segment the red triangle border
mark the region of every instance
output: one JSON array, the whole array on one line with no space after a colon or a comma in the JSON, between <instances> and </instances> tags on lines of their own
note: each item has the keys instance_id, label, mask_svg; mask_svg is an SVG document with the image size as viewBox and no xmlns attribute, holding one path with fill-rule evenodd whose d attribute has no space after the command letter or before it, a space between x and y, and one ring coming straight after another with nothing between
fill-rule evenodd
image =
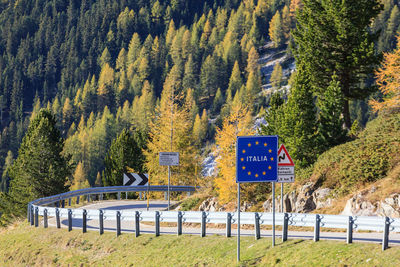
<instances>
[{"instance_id":1,"label":"red triangle border","mask_svg":"<svg viewBox=\"0 0 400 267\"><path fill-rule=\"evenodd\" d=\"M278 163L278 166L294 166L294 163L292 159L286 149L284 145L285 144L281 144L281 145L278 151L278 158L279 156L279 155L282 150L283 149L287 156L290 162L291 163Z\"/></svg>"}]
</instances>

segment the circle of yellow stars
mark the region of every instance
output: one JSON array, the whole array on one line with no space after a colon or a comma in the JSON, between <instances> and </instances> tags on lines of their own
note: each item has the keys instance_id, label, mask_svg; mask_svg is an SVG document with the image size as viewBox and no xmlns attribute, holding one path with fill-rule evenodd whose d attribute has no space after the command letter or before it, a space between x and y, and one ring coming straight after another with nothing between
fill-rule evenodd
<instances>
[{"instance_id":1,"label":"circle of yellow stars","mask_svg":"<svg viewBox=\"0 0 400 267\"><path fill-rule=\"evenodd\" d=\"M259 141L256 141L255 143L256 147L258 145L260 145ZM263 143L263 146L266 147L268 146L268 143L264 142L266 143ZM246 150L244 148L242 151L242 154L245 154L246 152ZM249 176L253 174L250 171L249 170L247 173ZM257 172L254 176L257 178L259 177L259 174ZM244 158L242 156L240 159L241 162L244 162ZM272 168L273 167L269 165L268 168L268 170L271 170ZM266 175L266 171L263 171L262 174L264 176ZM253 145L250 143L248 143L247 146L250 147ZM272 157L270 157L270 161L274 161L274 158ZM242 170L246 170L246 167L244 166L242 166ZM271 153L272 153L272 149L269 149L268 152Z\"/></svg>"}]
</instances>

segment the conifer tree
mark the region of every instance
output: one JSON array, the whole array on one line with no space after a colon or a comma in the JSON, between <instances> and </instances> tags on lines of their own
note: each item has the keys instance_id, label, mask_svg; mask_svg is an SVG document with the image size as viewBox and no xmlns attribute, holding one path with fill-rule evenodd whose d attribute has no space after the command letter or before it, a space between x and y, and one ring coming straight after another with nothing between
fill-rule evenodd
<instances>
[{"instance_id":1,"label":"conifer tree","mask_svg":"<svg viewBox=\"0 0 400 267\"><path fill-rule=\"evenodd\" d=\"M281 16L279 11L277 11L275 15L272 18L269 27L269 36L274 45L275 48L277 48L281 46L285 41L284 36L284 32L282 26Z\"/></svg>"},{"instance_id":2,"label":"conifer tree","mask_svg":"<svg viewBox=\"0 0 400 267\"><path fill-rule=\"evenodd\" d=\"M377 82L378 85L383 97L382 101L375 100L371 100L370 103L375 112L389 113L394 112L398 112L400 109L400 36L397 39L397 46L395 50L391 53L385 53L382 67L376 72Z\"/></svg>"},{"instance_id":3,"label":"conifer tree","mask_svg":"<svg viewBox=\"0 0 400 267\"><path fill-rule=\"evenodd\" d=\"M247 66L246 70L249 74L251 72L258 73L259 71L259 66L258 62L259 56L255 47L253 46L252 46L248 54L247 62Z\"/></svg>"},{"instance_id":4,"label":"conifer tree","mask_svg":"<svg viewBox=\"0 0 400 267\"><path fill-rule=\"evenodd\" d=\"M98 108L99 110L103 110L105 106L107 106L112 109L114 108L115 104L115 92L113 87L114 83L114 70L106 63L103 67L101 71L98 83L98 88L97 92L98 98Z\"/></svg>"},{"instance_id":5,"label":"conifer tree","mask_svg":"<svg viewBox=\"0 0 400 267\"><path fill-rule=\"evenodd\" d=\"M213 101L212 110L213 114L219 114L219 112L224 102L223 96L222 95L221 90L219 87L216 93L215 97Z\"/></svg>"},{"instance_id":6,"label":"conifer tree","mask_svg":"<svg viewBox=\"0 0 400 267\"><path fill-rule=\"evenodd\" d=\"M199 159L197 155L197 150L194 145L195 143L192 133L192 128L193 122L191 118L189 103L186 102L182 105L178 105L179 95L175 94L180 85L179 77L175 75L174 66L165 81L160 103L156 109L154 121L150 123L149 141L147 147L144 153L146 159L145 166L149 173L153 184L167 184L167 177L166 168L159 166L159 160L158 158L159 152L172 151L180 153L180 162L179 167L171 167L174 174L171 183L176 185L181 184L189 185L194 183L194 179L193 174L196 167L199 163Z\"/></svg>"},{"instance_id":7,"label":"conifer tree","mask_svg":"<svg viewBox=\"0 0 400 267\"><path fill-rule=\"evenodd\" d=\"M234 67L233 67L231 75L229 82L228 91L229 89L232 95L232 93L234 94L240 89L243 84L243 80L242 79L240 70L239 66L238 61L235 61Z\"/></svg>"},{"instance_id":8,"label":"conifer tree","mask_svg":"<svg viewBox=\"0 0 400 267\"><path fill-rule=\"evenodd\" d=\"M13 164L14 158L12 151L9 150L7 153L7 157L5 158L5 162L3 168L3 172L1 178L0 188L0 192L8 192L9 184L10 181L9 170Z\"/></svg>"},{"instance_id":9,"label":"conifer tree","mask_svg":"<svg viewBox=\"0 0 400 267\"><path fill-rule=\"evenodd\" d=\"M71 191L90 187L89 183L86 177L84 166L85 165L81 162L79 162L78 165L77 165L73 175L73 179L72 184L70 189Z\"/></svg>"},{"instance_id":10,"label":"conifer tree","mask_svg":"<svg viewBox=\"0 0 400 267\"><path fill-rule=\"evenodd\" d=\"M258 73L254 71L250 72L248 77L244 94L244 100L246 104L247 102L249 106L249 110L253 112L258 110L260 103L260 97L257 95L260 93L261 89L261 81L260 77Z\"/></svg>"},{"instance_id":11,"label":"conifer tree","mask_svg":"<svg viewBox=\"0 0 400 267\"><path fill-rule=\"evenodd\" d=\"M303 167L308 165L314 162L318 154L318 149L316 141L317 127L316 108L314 103L310 80L307 75L304 74L304 67L300 66L297 66L298 70L297 70L288 100L285 106L283 121L279 135L282 141L287 147L294 159L296 164Z\"/></svg>"},{"instance_id":12,"label":"conifer tree","mask_svg":"<svg viewBox=\"0 0 400 267\"><path fill-rule=\"evenodd\" d=\"M273 71L272 71L270 80L271 84L272 87L276 88L280 88L281 84L282 84L283 74L282 67L279 62L278 63L274 65Z\"/></svg>"},{"instance_id":13,"label":"conifer tree","mask_svg":"<svg viewBox=\"0 0 400 267\"><path fill-rule=\"evenodd\" d=\"M235 199L237 192L237 186L234 178L236 174L235 159L236 152L235 148L237 136L253 135L251 128L252 123L251 112L248 111L245 106L239 104L233 106L230 115L226 117L221 128L217 129L216 138L216 144L218 148L217 167L219 171L215 183L220 203L226 203Z\"/></svg>"},{"instance_id":14,"label":"conifer tree","mask_svg":"<svg viewBox=\"0 0 400 267\"><path fill-rule=\"evenodd\" d=\"M319 145L321 146L321 150L324 151L331 147L338 145L342 143L346 140L346 132L343 128L344 122L341 112L341 108L343 105L343 97L340 90L340 86L336 75L334 75L330 84L324 92L318 99L317 106L319 108L318 121L318 133Z\"/></svg>"},{"instance_id":15,"label":"conifer tree","mask_svg":"<svg viewBox=\"0 0 400 267\"><path fill-rule=\"evenodd\" d=\"M129 46L127 54L127 63L126 61L127 66L128 66L134 63L137 59L139 55L141 47L141 42L140 37L138 33L134 33L132 36L132 38L129 44Z\"/></svg>"},{"instance_id":16,"label":"conifer tree","mask_svg":"<svg viewBox=\"0 0 400 267\"><path fill-rule=\"evenodd\" d=\"M291 25L290 11L288 6L286 5L285 5L282 11L282 27L283 35L285 40L288 40L290 35Z\"/></svg>"},{"instance_id":17,"label":"conifer tree","mask_svg":"<svg viewBox=\"0 0 400 267\"><path fill-rule=\"evenodd\" d=\"M56 127L56 121L54 115L48 110L42 109L34 120L32 120L20 147L18 156L11 168L9 174L11 178L10 189L9 194L13 202L15 215L21 215L25 213L27 203L35 199L61 193L67 191L68 187L65 185L72 172L71 166L68 162L70 159L62 154L64 142L59 131Z\"/></svg>"},{"instance_id":18,"label":"conifer tree","mask_svg":"<svg viewBox=\"0 0 400 267\"><path fill-rule=\"evenodd\" d=\"M202 137L201 124L201 120L199 114L196 114L193 126L193 137L195 141L197 146L199 146L201 145Z\"/></svg>"},{"instance_id":19,"label":"conifer tree","mask_svg":"<svg viewBox=\"0 0 400 267\"><path fill-rule=\"evenodd\" d=\"M103 52L99 59L99 66L102 67L107 63L107 64L111 64L111 55L107 47L103 50Z\"/></svg>"},{"instance_id":20,"label":"conifer tree","mask_svg":"<svg viewBox=\"0 0 400 267\"><path fill-rule=\"evenodd\" d=\"M351 128L351 122L349 104L349 99L364 99L371 93L374 88L360 86L367 76L372 73L377 61L377 56L374 51L373 35L368 31L371 23L381 10L380 1L376 0L355 1L329 0L302 0L303 6L297 17L297 28L294 34L296 45L296 65L303 65L310 79L310 89L319 93L329 86L332 75L336 72L344 100L342 110L346 127Z\"/></svg>"},{"instance_id":21,"label":"conifer tree","mask_svg":"<svg viewBox=\"0 0 400 267\"><path fill-rule=\"evenodd\" d=\"M143 162L144 160L141 148L133 137L128 130L124 129L117 138L113 140L106 157L105 158L104 163L105 167L104 171L104 175L102 179L104 186L123 186L123 173L127 173L128 169L133 169L136 173L143 173Z\"/></svg>"},{"instance_id":22,"label":"conifer tree","mask_svg":"<svg viewBox=\"0 0 400 267\"><path fill-rule=\"evenodd\" d=\"M265 119L267 123L266 125L261 125L261 127L260 132L264 135L280 135L282 131L281 132L281 128L283 123L284 102L282 98L282 96L278 91L271 96L269 106L266 110L265 115Z\"/></svg>"}]
</instances>

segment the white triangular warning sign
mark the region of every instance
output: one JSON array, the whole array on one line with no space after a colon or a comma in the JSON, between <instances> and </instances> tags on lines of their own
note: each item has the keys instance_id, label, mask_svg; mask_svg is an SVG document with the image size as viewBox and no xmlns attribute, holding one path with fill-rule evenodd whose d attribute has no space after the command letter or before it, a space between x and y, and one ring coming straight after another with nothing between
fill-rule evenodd
<instances>
[{"instance_id":1,"label":"white triangular warning sign","mask_svg":"<svg viewBox=\"0 0 400 267\"><path fill-rule=\"evenodd\" d=\"M282 144L279 149L278 152L278 166L294 166L293 160L292 159L286 149L284 145Z\"/></svg>"}]
</instances>

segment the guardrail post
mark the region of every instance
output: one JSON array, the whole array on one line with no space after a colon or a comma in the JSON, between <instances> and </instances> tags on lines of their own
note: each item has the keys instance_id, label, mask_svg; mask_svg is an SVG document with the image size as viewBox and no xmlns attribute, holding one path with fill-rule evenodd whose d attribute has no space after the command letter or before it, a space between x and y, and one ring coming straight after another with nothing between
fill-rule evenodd
<instances>
[{"instance_id":1,"label":"guardrail post","mask_svg":"<svg viewBox=\"0 0 400 267\"><path fill-rule=\"evenodd\" d=\"M64 208L65 208L65 202L64 198L61 202L61 207Z\"/></svg>"},{"instance_id":2,"label":"guardrail post","mask_svg":"<svg viewBox=\"0 0 400 267\"><path fill-rule=\"evenodd\" d=\"M260 239L260 218L258 213L256 211L255 216L255 220L254 224L255 230L255 238L256 240Z\"/></svg>"},{"instance_id":3,"label":"guardrail post","mask_svg":"<svg viewBox=\"0 0 400 267\"><path fill-rule=\"evenodd\" d=\"M55 207L59 208L60 204L59 201L56 201L55 203Z\"/></svg>"},{"instance_id":4,"label":"guardrail post","mask_svg":"<svg viewBox=\"0 0 400 267\"><path fill-rule=\"evenodd\" d=\"M60 212L58 208L56 208L56 222L57 228L61 228L60 216Z\"/></svg>"},{"instance_id":5,"label":"guardrail post","mask_svg":"<svg viewBox=\"0 0 400 267\"><path fill-rule=\"evenodd\" d=\"M383 251L387 249L388 248L389 240L389 233L390 221L389 217L385 217L385 222L383 236L382 245L382 249Z\"/></svg>"},{"instance_id":6,"label":"guardrail post","mask_svg":"<svg viewBox=\"0 0 400 267\"><path fill-rule=\"evenodd\" d=\"M206 218L207 216L205 212L203 210L202 214L201 227L201 237L205 237L206 233Z\"/></svg>"},{"instance_id":7,"label":"guardrail post","mask_svg":"<svg viewBox=\"0 0 400 267\"><path fill-rule=\"evenodd\" d=\"M101 193L100 195L100 199L102 202L103 198L103 193Z\"/></svg>"},{"instance_id":8,"label":"guardrail post","mask_svg":"<svg viewBox=\"0 0 400 267\"><path fill-rule=\"evenodd\" d=\"M27 216L28 224L30 221L30 217L31 219L30 212L30 204L28 204L27 209ZM0 216L1 218L1 213Z\"/></svg>"},{"instance_id":9,"label":"guardrail post","mask_svg":"<svg viewBox=\"0 0 400 267\"><path fill-rule=\"evenodd\" d=\"M34 217L35 223L34 221L35 227L39 227L38 226L39 221L38 223L39 208L37 206L35 209L35 219Z\"/></svg>"},{"instance_id":10,"label":"guardrail post","mask_svg":"<svg viewBox=\"0 0 400 267\"><path fill-rule=\"evenodd\" d=\"M68 209L68 231L71 231L72 229L72 210L70 209Z\"/></svg>"},{"instance_id":11,"label":"guardrail post","mask_svg":"<svg viewBox=\"0 0 400 267\"><path fill-rule=\"evenodd\" d=\"M178 211L177 229L177 235L182 235L182 218L183 216L181 211Z\"/></svg>"},{"instance_id":12,"label":"guardrail post","mask_svg":"<svg viewBox=\"0 0 400 267\"><path fill-rule=\"evenodd\" d=\"M318 214L317 213L315 219L314 236L314 242L315 242L319 241L320 237L320 215Z\"/></svg>"},{"instance_id":13,"label":"guardrail post","mask_svg":"<svg viewBox=\"0 0 400 267\"><path fill-rule=\"evenodd\" d=\"M77 196L76 200L76 204L79 204L80 198L80 196Z\"/></svg>"},{"instance_id":14,"label":"guardrail post","mask_svg":"<svg viewBox=\"0 0 400 267\"><path fill-rule=\"evenodd\" d=\"M44 220L43 225L44 223L44 228L48 228L48 214L47 209L44 209L43 220Z\"/></svg>"},{"instance_id":15,"label":"guardrail post","mask_svg":"<svg viewBox=\"0 0 400 267\"><path fill-rule=\"evenodd\" d=\"M120 211L117 211L116 216L116 236L119 237L117 236L121 235L121 215Z\"/></svg>"},{"instance_id":16,"label":"guardrail post","mask_svg":"<svg viewBox=\"0 0 400 267\"><path fill-rule=\"evenodd\" d=\"M34 208L32 204L30 207L30 217L31 215L30 221L30 225L33 226L34 224Z\"/></svg>"},{"instance_id":17,"label":"guardrail post","mask_svg":"<svg viewBox=\"0 0 400 267\"><path fill-rule=\"evenodd\" d=\"M283 242L287 241L288 235L288 225L289 217L288 213L284 213L283 227L282 230L282 242Z\"/></svg>"},{"instance_id":18,"label":"guardrail post","mask_svg":"<svg viewBox=\"0 0 400 267\"><path fill-rule=\"evenodd\" d=\"M164 199L167 200L167 192L164 192Z\"/></svg>"},{"instance_id":19,"label":"guardrail post","mask_svg":"<svg viewBox=\"0 0 400 267\"><path fill-rule=\"evenodd\" d=\"M87 232L87 210L85 209L83 210L82 223L82 232L85 233Z\"/></svg>"},{"instance_id":20,"label":"guardrail post","mask_svg":"<svg viewBox=\"0 0 400 267\"><path fill-rule=\"evenodd\" d=\"M158 211L156 211L155 214L155 235L158 236L160 235L160 215Z\"/></svg>"},{"instance_id":21,"label":"guardrail post","mask_svg":"<svg viewBox=\"0 0 400 267\"><path fill-rule=\"evenodd\" d=\"M142 200L142 192L139 192L139 200Z\"/></svg>"},{"instance_id":22,"label":"guardrail post","mask_svg":"<svg viewBox=\"0 0 400 267\"><path fill-rule=\"evenodd\" d=\"M103 217L103 211L101 210L99 210L99 232L101 236L104 232Z\"/></svg>"},{"instance_id":23,"label":"guardrail post","mask_svg":"<svg viewBox=\"0 0 400 267\"><path fill-rule=\"evenodd\" d=\"M87 196L87 202L90 202L91 201L91 197L89 193Z\"/></svg>"},{"instance_id":24,"label":"guardrail post","mask_svg":"<svg viewBox=\"0 0 400 267\"><path fill-rule=\"evenodd\" d=\"M71 198L69 198L68 201L68 206L71 206Z\"/></svg>"},{"instance_id":25,"label":"guardrail post","mask_svg":"<svg viewBox=\"0 0 400 267\"><path fill-rule=\"evenodd\" d=\"M125 198L127 201L128 197L128 192L125 192Z\"/></svg>"},{"instance_id":26,"label":"guardrail post","mask_svg":"<svg viewBox=\"0 0 400 267\"><path fill-rule=\"evenodd\" d=\"M231 237L231 229L232 217L231 213L227 213L226 224L226 237Z\"/></svg>"},{"instance_id":27,"label":"guardrail post","mask_svg":"<svg viewBox=\"0 0 400 267\"><path fill-rule=\"evenodd\" d=\"M140 216L139 211L136 211L135 214L135 235L137 238L140 234Z\"/></svg>"},{"instance_id":28,"label":"guardrail post","mask_svg":"<svg viewBox=\"0 0 400 267\"><path fill-rule=\"evenodd\" d=\"M187 197L190 197L191 196L191 192L189 190L187 193Z\"/></svg>"},{"instance_id":29,"label":"guardrail post","mask_svg":"<svg viewBox=\"0 0 400 267\"><path fill-rule=\"evenodd\" d=\"M354 222L352 216L349 216L348 219L347 235L346 242L348 244L352 243L353 235L353 226Z\"/></svg>"},{"instance_id":30,"label":"guardrail post","mask_svg":"<svg viewBox=\"0 0 400 267\"><path fill-rule=\"evenodd\" d=\"M121 198L121 192L118 192L118 196L117 199L120 200Z\"/></svg>"}]
</instances>

